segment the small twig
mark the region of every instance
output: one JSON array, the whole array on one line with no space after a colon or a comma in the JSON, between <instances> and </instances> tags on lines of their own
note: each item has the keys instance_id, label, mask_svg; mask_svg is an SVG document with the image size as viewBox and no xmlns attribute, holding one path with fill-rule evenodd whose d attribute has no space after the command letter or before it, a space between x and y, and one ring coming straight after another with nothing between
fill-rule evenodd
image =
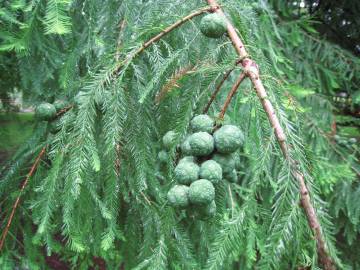
<instances>
[{"instance_id":1,"label":"small twig","mask_svg":"<svg viewBox=\"0 0 360 270\"><path fill-rule=\"evenodd\" d=\"M20 200L20 198L31 176L32 176L36 169L40 161L46 150L46 146L44 146L41 151L37 157L21 187L20 192L16 199L9 217L8 221L4 230L1 237L0 244L0 253L2 249L7 235L11 225L16 210L19 204Z\"/></svg>"},{"instance_id":2,"label":"small twig","mask_svg":"<svg viewBox=\"0 0 360 270\"><path fill-rule=\"evenodd\" d=\"M156 104L159 104L166 95L174 88L179 88L178 81L188 74L196 70L196 67L192 66L193 65L189 65L175 72L165 84L160 91L156 94L155 99Z\"/></svg>"},{"instance_id":3,"label":"small twig","mask_svg":"<svg viewBox=\"0 0 360 270\"><path fill-rule=\"evenodd\" d=\"M205 114L207 113L211 105L215 99L225 81L226 81L232 72L236 67L242 60L238 60L237 62L236 60L235 66L228 70L224 75L222 79L216 87L215 91L212 94L208 103L204 109L203 112Z\"/></svg>"},{"instance_id":4,"label":"small twig","mask_svg":"<svg viewBox=\"0 0 360 270\"><path fill-rule=\"evenodd\" d=\"M116 66L113 72L112 71L112 76L116 77L119 72L121 69L126 63L140 54L146 49L166 35L186 22L197 16L198 16L206 12L212 12L216 11L219 7L219 5L214 6L213 4L213 6L209 6L204 8L202 8L188 15L177 21L163 30L158 34L147 41L139 48L129 55L130 56L123 61L116 65Z\"/></svg>"},{"instance_id":5,"label":"small twig","mask_svg":"<svg viewBox=\"0 0 360 270\"><path fill-rule=\"evenodd\" d=\"M204 109L203 112L205 114L207 113L212 103L215 99L221 88L224 83L230 75L234 68L231 68L225 73L222 79L216 87L215 91L212 94L208 103Z\"/></svg>"},{"instance_id":6,"label":"small twig","mask_svg":"<svg viewBox=\"0 0 360 270\"><path fill-rule=\"evenodd\" d=\"M231 100L237 91L240 85L246 77L246 74L243 72L242 72L237 80L232 87L230 92L229 92L225 102L221 111L219 114L218 118L222 120L224 117L226 111L231 101Z\"/></svg>"},{"instance_id":7,"label":"small twig","mask_svg":"<svg viewBox=\"0 0 360 270\"><path fill-rule=\"evenodd\" d=\"M118 61L119 61L121 53L120 55L120 49L122 41L122 34L125 27L126 22L124 18L123 21L122 19L119 25L119 33L117 43L117 47L115 55L115 60Z\"/></svg>"},{"instance_id":8,"label":"small twig","mask_svg":"<svg viewBox=\"0 0 360 270\"><path fill-rule=\"evenodd\" d=\"M141 190L140 192L141 194L149 205L153 204L151 202L147 197Z\"/></svg>"},{"instance_id":9,"label":"small twig","mask_svg":"<svg viewBox=\"0 0 360 270\"><path fill-rule=\"evenodd\" d=\"M73 105L70 105L62 109L56 113L56 117L57 117L63 114L73 108Z\"/></svg>"},{"instance_id":10,"label":"small twig","mask_svg":"<svg viewBox=\"0 0 360 270\"><path fill-rule=\"evenodd\" d=\"M120 176L121 162L120 158L121 152L121 148L120 143L116 143L115 149L116 157L114 167L115 165L115 173L118 178Z\"/></svg>"},{"instance_id":11,"label":"small twig","mask_svg":"<svg viewBox=\"0 0 360 270\"><path fill-rule=\"evenodd\" d=\"M147 48L151 45L159 40L164 36L169 33L176 28L180 26L189 20L190 20L195 17L200 15L203 13L211 11L215 11L219 6L217 5L216 7L212 6L206 7L192 13L184 17L165 29L160 33L143 44L143 46L136 51L134 55L137 55L141 53Z\"/></svg>"}]
</instances>

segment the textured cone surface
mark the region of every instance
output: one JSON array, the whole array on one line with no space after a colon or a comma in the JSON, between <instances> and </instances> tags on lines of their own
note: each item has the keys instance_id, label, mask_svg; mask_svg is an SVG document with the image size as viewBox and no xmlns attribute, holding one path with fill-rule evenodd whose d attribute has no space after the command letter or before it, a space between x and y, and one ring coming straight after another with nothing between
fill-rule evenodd
<instances>
[{"instance_id":1,"label":"textured cone surface","mask_svg":"<svg viewBox=\"0 0 360 270\"><path fill-rule=\"evenodd\" d=\"M207 115L203 114L196 116L191 120L190 125L193 132L201 132L199 131L211 133L214 125L214 122L212 118Z\"/></svg>"},{"instance_id":2,"label":"textured cone surface","mask_svg":"<svg viewBox=\"0 0 360 270\"><path fill-rule=\"evenodd\" d=\"M190 185L189 194L190 203L203 205L203 204L207 205L211 203L214 199L215 195L215 189L212 183L208 180L204 179L201 179L194 182Z\"/></svg>"},{"instance_id":3,"label":"textured cone surface","mask_svg":"<svg viewBox=\"0 0 360 270\"><path fill-rule=\"evenodd\" d=\"M231 153L235 151L242 145L244 138L242 133L240 129L237 127L233 125L224 125L214 133L214 136L215 146L218 152L223 153Z\"/></svg>"},{"instance_id":4,"label":"textured cone surface","mask_svg":"<svg viewBox=\"0 0 360 270\"><path fill-rule=\"evenodd\" d=\"M231 154L219 154L217 153L213 155L212 159L221 165L222 169L223 175L230 174L235 167L235 163L234 156Z\"/></svg>"},{"instance_id":5,"label":"textured cone surface","mask_svg":"<svg viewBox=\"0 0 360 270\"><path fill-rule=\"evenodd\" d=\"M188 206L189 205L189 201L188 197L189 187L188 187L184 185L175 185L168 191L167 196L169 202L173 207L184 208Z\"/></svg>"},{"instance_id":6,"label":"textured cone surface","mask_svg":"<svg viewBox=\"0 0 360 270\"><path fill-rule=\"evenodd\" d=\"M200 167L200 178L206 179L213 183L214 184L218 183L222 178L222 169L220 164L213 160L210 160L203 162Z\"/></svg>"},{"instance_id":7,"label":"textured cone surface","mask_svg":"<svg viewBox=\"0 0 360 270\"><path fill-rule=\"evenodd\" d=\"M182 162L177 165L174 171L176 181L181 184L190 184L196 180L198 179L199 173L199 166L196 164L192 162Z\"/></svg>"},{"instance_id":8,"label":"textured cone surface","mask_svg":"<svg viewBox=\"0 0 360 270\"><path fill-rule=\"evenodd\" d=\"M56 111L55 106L49 103L43 103L39 105L38 105L35 110L35 114L38 119L45 120L49 120L53 119L56 115Z\"/></svg>"},{"instance_id":9,"label":"textured cone surface","mask_svg":"<svg viewBox=\"0 0 360 270\"><path fill-rule=\"evenodd\" d=\"M173 131L168 131L163 137L163 139L162 139L164 147L168 150L169 150L175 145L176 139L176 133Z\"/></svg>"},{"instance_id":10,"label":"textured cone surface","mask_svg":"<svg viewBox=\"0 0 360 270\"><path fill-rule=\"evenodd\" d=\"M184 156L183 158L179 160L179 164L185 162L192 162L192 163L196 162L196 161L195 157L191 156Z\"/></svg>"},{"instance_id":11,"label":"textured cone surface","mask_svg":"<svg viewBox=\"0 0 360 270\"><path fill-rule=\"evenodd\" d=\"M216 13L212 13L212 14L205 15L201 20L200 27L201 32L206 36L212 38L220 38L227 30L227 25L224 17Z\"/></svg>"},{"instance_id":12,"label":"textured cone surface","mask_svg":"<svg viewBox=\"0 0 360 270\"><path fill-rule=\"evenodd\" d=\"M56 100L53 104L57 112L69 106L70 105L68 101L60 99L58 100Z\"/></svg>"},{"instance_id":13,"label":"textured cone surface","mask_svg":"<svg viewBox=\"0 0 360 270\"><path fill-rule=\"evenodd\" d=\"M192 155L192 151L191 147L189 143L190 136L188 136L183 142L180 147L181 149L182 154L188 156Z\"/></svg>"},{"instance_id":14,"label":"textured cone surface","mask_svg":"<svg viewBox=\"0 0 360 270\"><path fill-rule=\"evenodd\" d=\"M189 139L189 143L192 151L193 156L205 156L211 154L214 149L214 140L212 136L209 133L205 132L199 132L192 134Z\"/></svg>"}]
</instances>

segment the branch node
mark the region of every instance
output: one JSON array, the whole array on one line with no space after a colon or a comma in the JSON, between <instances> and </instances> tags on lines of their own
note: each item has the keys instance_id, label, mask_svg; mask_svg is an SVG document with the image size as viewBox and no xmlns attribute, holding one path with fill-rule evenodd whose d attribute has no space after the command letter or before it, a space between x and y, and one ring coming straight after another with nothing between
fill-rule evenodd
<instances>
[{"instance_id":1,"label":"branch node","mask_svg":"<svg viewBox=\"0 0 360 270\"><path fill-rule=\"evenodd\" d=\"M241 64L242 64L242 62L246 59L251 59L250 55L246 54L244 55L239 57L237 61L236 60L236 65Z\"/></svg>"},{"instance_id":2,"label":"branch node","mask_svg":"<svg viewBox=\"0 0 360 270\"><path fill-rule=\"evenodd\" d=\"M243 59L242 63L244 70L244 71L248 77L251 77L257 80L259 79L259 68L255 61L251 60L251 59L246 57L246 58Z\"/></svg>"},{"instance_id":3,"label":"branch node","mask_svg":"<svg viewBox=\"0 0 360 270\"><path fill-rule=\"evenodd\" d=\"M213 13L217 11L219 8L220 10L220 5L213 5L215 6L211 6L211 9L210 7L209 12Z\"/></svg>"}]
</instances>

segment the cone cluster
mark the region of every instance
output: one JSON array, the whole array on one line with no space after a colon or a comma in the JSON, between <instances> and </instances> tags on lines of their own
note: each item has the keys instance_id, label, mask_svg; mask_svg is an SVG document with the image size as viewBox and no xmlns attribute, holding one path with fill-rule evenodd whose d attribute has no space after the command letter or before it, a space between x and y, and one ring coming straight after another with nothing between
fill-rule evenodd
<instances>
[{"instance_id":1,"label":"cone cluster","mask_svg":"<svg viewBox=\"0 0 360 270\"><path fill-rule=\"evenodd\" d=\"M240 129L236 126L227 124L217 129L215 127L215 120L206 114L194 116L190 123L190 131L183 140L179 147L181 158L176 166L174 170L174 177L177 183L168 192L167 196L169 204L175 208L182 209L187 209L188 214L197 218L202 219L213 217L216 213L215 192L216 185L222 181L237 182L236 161L235 152L242 146L244 138ZM173 131L168 131L163 138L163 144L166 149L173 147L176 139L176 133ZM167 154L164 150L159 153L159 159L167 159Z\"/></svg>"}]
</instances>

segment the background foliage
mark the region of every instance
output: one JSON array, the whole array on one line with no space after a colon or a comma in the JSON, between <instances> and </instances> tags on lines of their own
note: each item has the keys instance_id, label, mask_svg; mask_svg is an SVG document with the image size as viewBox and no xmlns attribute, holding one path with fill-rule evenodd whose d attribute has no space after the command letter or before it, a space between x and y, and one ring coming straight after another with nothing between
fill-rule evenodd
<instances>
[{"instance_id":1,"label":"background foliage","mask_svg":"<svg viewBox=\"0 0 360 270\"><path fill-rule=\"evenodd\" d=\"M156 43L139 56L134 53L144 42L180 18L205 5L205 1L133 0L114 1L19 0L0 2L0 32L1 92L6 95L18 86L32 103L67 98L75 106L59 119L60 132L51 135L47 122L38 122L32 136L1 171L0 192L1 220L7 220L12 205L19 191L19 186L32 161L43 146L47 144L47 154L26 189L0 258L1 269L13 269L15 265L33 269L41 269L63 263L75 269L87 269L91 266L132 269L290 269L304 268L318 269L315 245L299 202L298 188L291 176L289 166L283 161L274 136L259 102L249 83L242 85L227 113L228 119L242 128L245 134L245 144L240 156L240 184L223 183L216 192L217 218L206 222L194 220L166 205L166 192L172 186L175 148L167 165L161 165L156 159L162 135L171 128L177 132L179 142L185 133L192 116L201 112L222 74L234 65L236 55L228 39L210 40L199 33L199 18L195 18ZM359 234L360 209L357 199L360 194L359 177L359 147L351 138L358 137L358 111L359 59L344 48L356 51L358 35L351 19L350 36L336 39L324 31L318 22L327 17L331 8L306 1L303 9L300 1L291 6L284 1L262 1L231 0L222 2L223 7L241 35L252 57L261 66L261 74L288 137L293 146L292 155L299 160L325 233L330 252L341 269L356 269L360 267L358 238ZM236 68L209 112L212 116L218 111L241 69ZM332 14L330 23L337 29L341 19ZM123 65L116 78L112 74L119 61ZM329 2L344 10L350 8L337 3Z\"/></svg>"}]
</instances>

